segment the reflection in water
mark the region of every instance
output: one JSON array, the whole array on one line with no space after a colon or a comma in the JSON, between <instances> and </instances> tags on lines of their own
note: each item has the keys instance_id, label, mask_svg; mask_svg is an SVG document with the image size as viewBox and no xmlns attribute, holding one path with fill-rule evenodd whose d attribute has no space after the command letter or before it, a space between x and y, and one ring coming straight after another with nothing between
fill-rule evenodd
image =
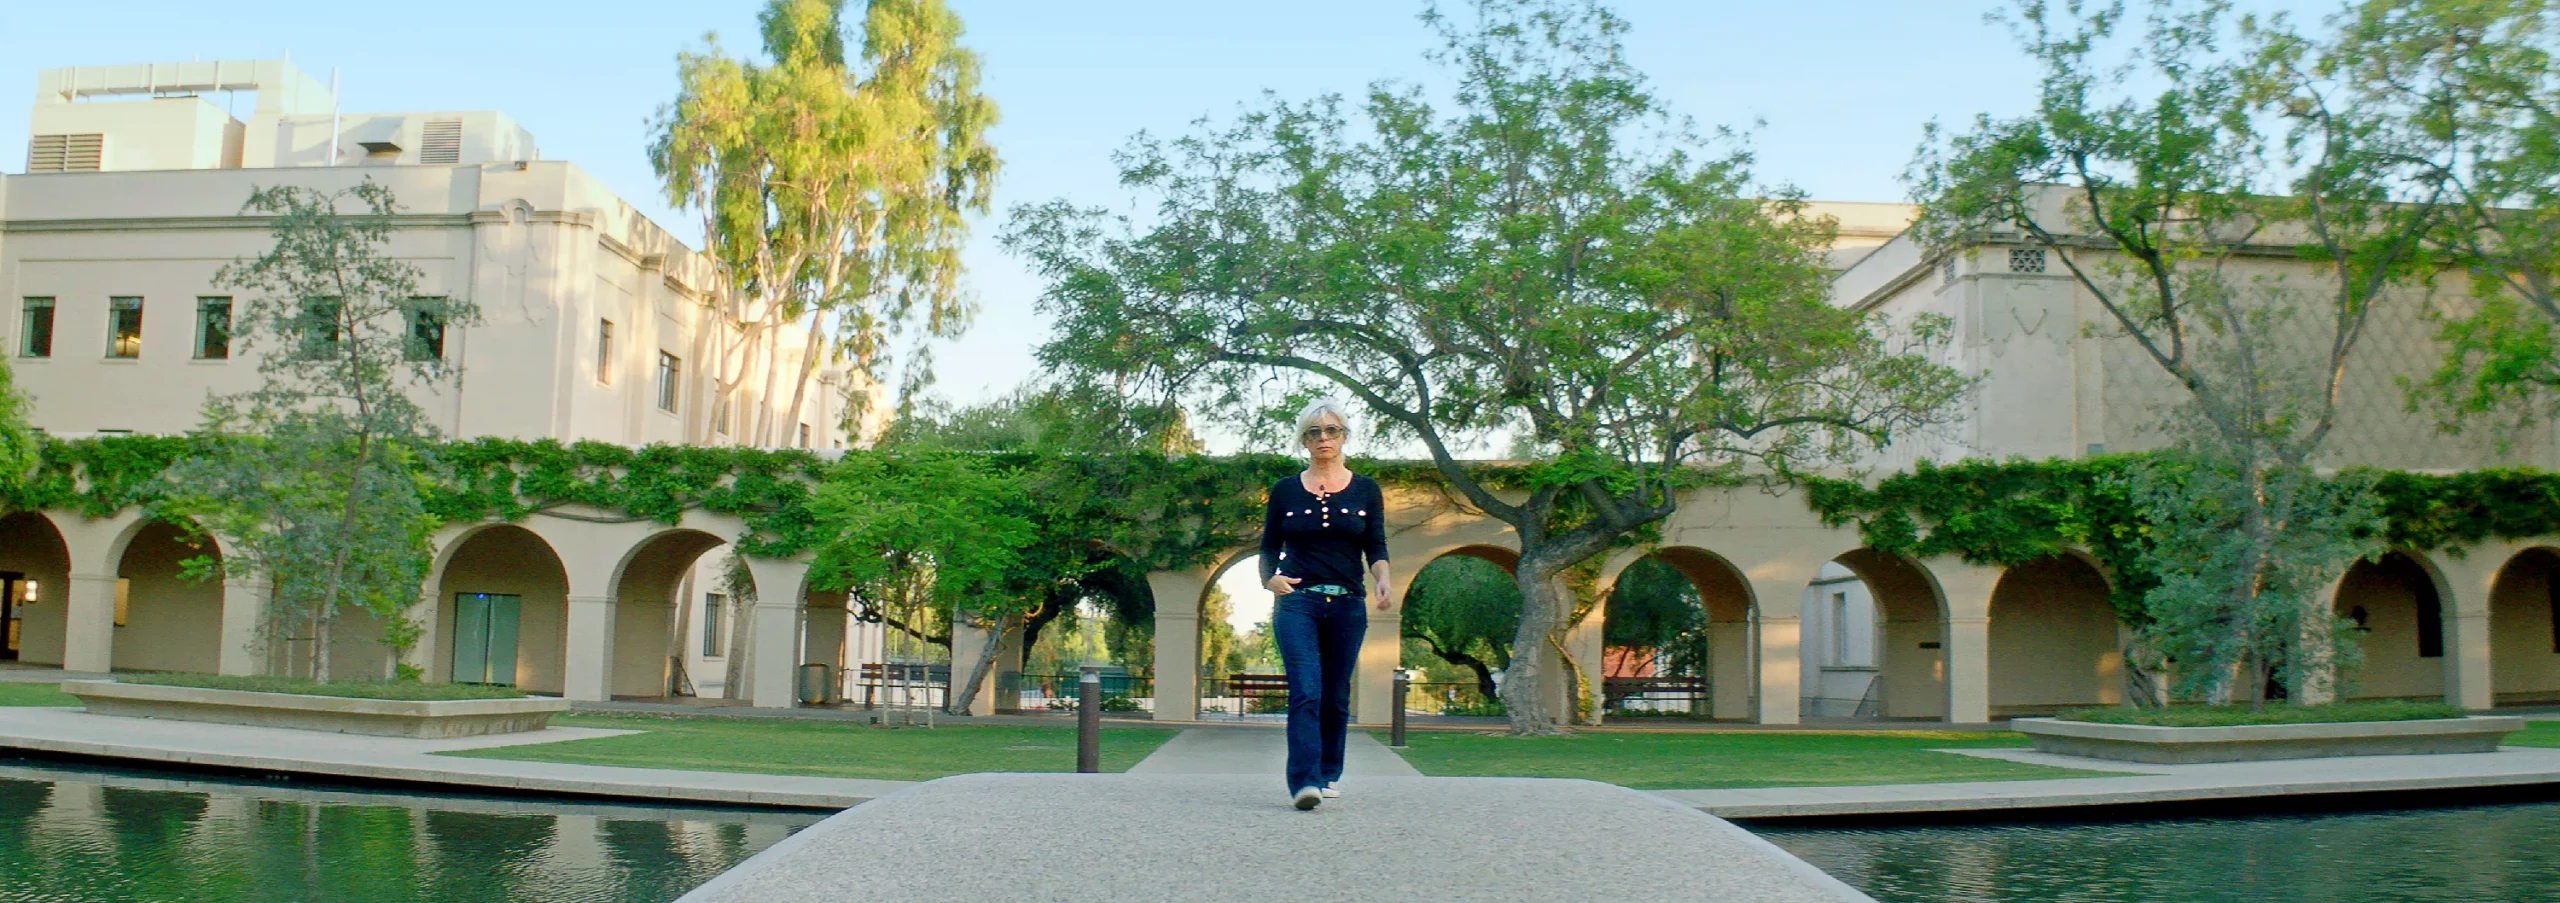
<instances>
[{"instance_id":1,"label":"reflection in water","mask_svg":"<svg viewBox=\"0 0 2560 903\"><path fill-rule=\"evenodd\" d=\"M1864 828L1755 828L1755 832L1885 903L2243 903L2364 903L2527 903L2560 901L2560 802L2450 809L2092 823Z\"/></svg>"},{"instance_id":2,"label":"reflection in water","mask_svg":"<svg viewBox=\"0 0 2560 903\"><path fill-rule=\"evenodd\" d=\"M480 901L668 901L824 816L810 813L673 808L461 797L430 797L181 779L144 772L79 769L0 763L0 903L186 903L190 901L313 903L476 903Z\"/></svg>"}]
</instances>

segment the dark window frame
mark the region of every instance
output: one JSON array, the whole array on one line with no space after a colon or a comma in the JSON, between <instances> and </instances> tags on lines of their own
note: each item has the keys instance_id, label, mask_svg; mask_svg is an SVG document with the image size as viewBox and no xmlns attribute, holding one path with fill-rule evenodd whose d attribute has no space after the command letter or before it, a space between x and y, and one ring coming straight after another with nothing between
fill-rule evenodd
<instances>
[{"instance_id":1,"label":"dark window frame","mask_svg":"<svg viewBox=\"0 0 2560 903\"><path fill-rule=\"evenodd\" d=\"M614 382L613 377L614 361L614 322L608 319L599 318L597 337L598 345L596 378L601 385L611 386Z\"/></svg>"},{"instance_id":2,"label":"dark window frame","mask_svg":"<svg viewBox=\"0 0 2560 903\"><path fill-rule=\"evenodd\" d=\"M228 360L232 335L233 312L233 298L229 296L199 296L197 300L196 337L193 357L198 360ZM217 325L214 315L218 312L220 317Z\"/></svg>"},{"instance_id":3,"label":"dark window frame","mask_svg":"<svg viewBox=\"0 0 2560 903\"><path fill-rule=\"evenodd\" d=\"M49 359L52 355L58 312L58 298L54 296L27 296L22 299L20 357L36 359Z\"/></svg>"},{"instance_id":4,"label":"dark window frame","mask_svg":"<svg viewBox=\"0 0 2560 903\"><path fill-rule=\"evenodd\" d=\"M670 413L675 413L679 410L681 394L682 360L672 353L661 350L657 378L658 409Z\"/></svg>"},{"instance_id":5,"label":"dark window frame","mask_svg":"<svg viewBox=\"0 0 2560 903\"><path fill-rule=\"evenodd\" d=\"M144 296L111 296L109 300L107 323L107 345L106 358L120 360L139 359L143 338L144 312Z\"/></svg>"},{"instance_id":6,"label":"dark window frame","mask_svg":"<svg viewBox=\"0 0 2560 903\"><path fill-rule=\"evenodd\" d=\"M702 658L721 658L725 656L725 623L727 596L722 593L706 593L704 601L704 615L702 630L704 640Z\"/></svg>"}]
</instances>

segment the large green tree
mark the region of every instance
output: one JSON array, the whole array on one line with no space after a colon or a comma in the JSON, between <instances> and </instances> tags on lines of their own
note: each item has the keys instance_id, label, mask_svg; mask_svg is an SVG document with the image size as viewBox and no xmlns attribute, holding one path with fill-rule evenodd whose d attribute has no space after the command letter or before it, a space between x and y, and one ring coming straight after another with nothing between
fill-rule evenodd
<instances>
[{"instance_id":1,"label":"large green tree","mask_svg":"<svg viewBox=\"0 0 2560 903\"><path fill-rule=\"evenodd\" d=\"M1826 303L1829 221L1807 215L1793 192L1753 180L1746 151L1699 135L1658 100L1622 54L1625 21L1589 0L1480 0L1454 15L1425 11L1442 44L1429 54L1453 87L1436 99L1417 87L1378 83L1355 105L1336 97L1267 100L1230 122L1167 143L1141 137L1121 157L1123 183L1149 201L1143 220L1059 201L1014 211L1006 242L1049 282L1042 301L1057 329L1041 359L1098 384L1232 414L1252 412L1263 398L1328 385L1349 394L1393 436L1419 444L1460 499L1518 530L1523 612L1503 696L1517 732L1557 731L1573 709L1547 697L1565 672L1561 637L1577 607L1559 575L1676 510L1681 487L1758 462L1779 469L1850 452L1932 418L1964 383L1917 348L1898 347L1880 321ZM1523 492L1504 493L1459 465L1460 451L1509 429L1552 453Z\"/></svg>"},{"instance_id":2,"label":"large green tree","mask_svg":"<svg viewBox=\"0 0 2560 903\"><path fill-rule=\"evenodd\" d=\"M783 411L797 411L819 366L840 359L866 380L881 382L889 345L906 329L946 338L964 329L971 311L957 283L968 214L986 210L999 162L985 135L996 119L995 104L980 91L977 55L959 44L963 25L941 0L867 0L857 35L846 32L846 0L771 0L760 15L763 63L726 56L715 40L679 56L679 95L656 119L650 156L672 203L702 212L706 253L717 265L723 288L711 305L734 330L717 348L715 410L725 412L753 379L758 413L739 435L752 445L776 444L775 399L783 393L783 349L796 330L800 353ZM857 391L851 401L857 418L868 395Z\"/></svg>"},{"instance_id":3,"label":"large green tree","mask_svg":"<svg viewBox=\"0 0 2560 903\"><path fill-rule=\"evenodd\" d=\"M2420 239L2447 215L2446 192L2403 158L2406 148L2354 103L2283 22L2239 19L2219 0L2160 0L2130 20L2123 2L2021 0L2010 18L2023 48L2044 71L2036 109L2015 118L1978 117L1966 132L1931 135L1910 172L1924 212L1917 230L1935 254L1956 255L1983 244L2030 246L2105 312L2101 334L2139 350L2179 389L2165 433L2184 459L2140 494L2171 525L2200 531L2163 547L2218 550L2162 563L2230 571L2171 579L2151 596L2146 642L2174 657L2191 690L2219 698L2265 684L2230 676L2274 672L2308 699L2324 695L2345 655L2336 618L2315 598L2319 572L2338 569L2366 506L2356 495L2314 491L2312 469L2338 421L2340 390L2375 309L2428 270Z\"/></svg>"},{"instance_id":4,"label":"large green tree","mask_svg":"<svg viewBox=\"0 0 2560 903\"><path fill-rule=\"evenodd\" d=\"M330 679L334 629L350 609L370 615L395 653L414 643L419 629L408 617L429 567L428 538L438 523L424 508L419 486L431 473L437 431L413 396L452 384L460 372L443 350L444 330L476 323L479 310L469 299L421 293L419 268L388 253L396 200L390 189L369 180L339 193L282 185L253 192L243 212L272 218L274 244L260 257L235 261L217 272L215 285L235 291L229 326L231 352L256 358L262 384L250 392L212 397L205 407L206 454L180 461L164 477L169 491L161 509L233 541L222 570L269 580L268 641L302 636L312 641L311 675Z\"/></svg>"},{"instance_id":5,"label":"large green tree","mask_svg":"<svg viewBox=\"0 0 2560 903\"><path fill-rule=\"evenodd\" d=\"M1492 674L1508 667L1521 613L1520 592L1516 580L1498 564L1472 556L1452 555L1435 560L1414 575L1403 603L1400 627L1404 637L1421 642L1434 656L1471 672L1484 699L1494 699L1498 690Z\"/></svg>"}]
</instances>

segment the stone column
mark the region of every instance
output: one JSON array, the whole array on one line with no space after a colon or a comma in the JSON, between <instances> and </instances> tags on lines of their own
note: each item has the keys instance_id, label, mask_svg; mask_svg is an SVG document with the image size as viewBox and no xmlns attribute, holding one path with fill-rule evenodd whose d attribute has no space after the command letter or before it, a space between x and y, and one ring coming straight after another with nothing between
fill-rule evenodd
<instances>
[{"instance_id":1,"label":"stone column","mask_svg":"<svg viewBox=\"0 0 2560 903\"><path fill-rule=\"evenodd\" d=\"M799 608L807 566L805 562L748 557L746 561L756 583L757 596L749 613L748 662L743 672L747 687L727 689L728 698L745 698L758 708L789 708L795 705L794 669L798 663Z\"/></svg>"},{"instance_id":2,"label":"stone column","mask_svg":"<svg viewBox=\"0 0 2560 903\"><path fill-rule=\"evenodd\" d=\"M419 603L411 609L410 615L417 621L419 630L416 643L401 655L401 662L417 669L425 681L432 682L450 681L451 655L441 653L442 609L438 593L440 577L430 576L422 590Z\"/></svg>"},{"instance_id":3,"label":"stone column","mask_svg":"<svg viewBox=\"0 0 2560 903\"><path fill-rule=\"evenodd\" d=\"M968 623L969 616L954 617L952 636L952 693L955 700L963 690L963 685L976 669L982 654L988 654L989 630ZM990 667L986 675L980 680L977 693L971 701L967 714L981 716L994 714L998 707L996 699L997 667ZM1007 644L1001 634L1011 634L1014 638L1013 644L1018 648L1020 625L1019 617L1009 616L1001 621L994 629L1002 633L996 637L997 645L992 651L1000 663Z\"/></svg>"},{"instance_id":4,"label":"stone column","mask_svg":"<svg viewBox=\"0 0 2560 903\"><path fill-rule=\"evenodd\" d=\"M1801 620L1793 614L1775 615L1762 613L1756 616L1751 631L1757 639L1754 662L1758 679L1753 720L1762 724L1795 724L1801 721ZM1762 600L1772 599L1771 592L1785 592L1784 587L1765 587L1754 582L1754 593ZM1719 689L1719 716L1724 693Z\"/></svg>"},{"instance_id":5,"label":"stone column","mask_svg":"<svg viewBox=\"0 0 2560 903\"><path fill-rule=\"evenodd\" d=\"M1354 720L1361 725L1385 726L1392 720L1393 699L1392 686L1395 671L1401 666L1401 605L1380 613L1365 597L1351 603L1366 606L1367 628L1355 667L1354 682Z\"/></svg>"},{"instance_id":6,"label":"stone column","mask_svg":"<svg viewBox=\"0 0 2560 903\"><path fill-rule=\"evenodd\" d=\"M2445 582L2441 600L2445 646L2445 701L2471 710L2484 711L2494 707L2493 667L2490 611L2491 597L2501 570L2518 549L2509 544L2497 543L2470 550L2466 557L2435 556Z\"/></svg>"},{"instance_id":7,"label":"stone column","mask_svg":"<svg viewBox=\"0 0 2560 903\"><path fill-rule=\"evenodd\" d=\"M269 584L262 578L228 575L222 582L223 596L217 667L218 674L229 676L255 675L264 672L265 662L259 643L258 631L264 617ZM433 640L430 634L421 638L422 645Z\"/></svg>"},{"instance_id":8,"label":"stone column","mask_svg":"<svg viewBox=\"0 0 2560 903\"><path fill-rule=\"evenodd\" d=\"M1946 720L1951 723L1984 723L1990 720L1988 631L1990 601L2005 569L1970 564L1951 557L1939 557L1920 563L1923 570L1936 582L1943 606L1940 621L1941 656L1945 666L1947 701Z\"/></svg>"},{"instance_id":9,"label":"stone column","mask_svg":"<svg viewBox=\"0 0 2560 903\"><path fill-rule=\"evenodd\" d=\"M74 573L69 576L65 604L65 632L64 669L68 671L105 673L111 670L114 623L114 606L118 578L112 574L86 574Z\"/></svg>"},{"instance_id":10,"label":"stone column","mask_svg":"<svg viewBox=\"0 0 2560 903\"><path fill-rule=\"evenodd\" d=\"M571 596L567 598L566 651L564 662L564 696L571 701L604 701L609 700L612 678L615 602L610 596Z\"/></svg>"},{"instance_id":11,"label":"stone column","mask_svg":"<svg viewBox=\"0 0 2560 903\"><path fill-rule=\"evenodd\" d=\"M1749 719L1753 703L1754 624L1747 620L1732 621L1712 621L1708 626L1710 637L1711 716L1720 719Z\"/></svg>"},{"instance_id":12,"label":"stone column","mask_svg":"<svg viewBox=\"0 0 2560 903\"><path fill-rule=\"evenodd\" d=\"M1211 575L1205 568L1185 571L1159 571L1148 574L1148 582L1155 604L1153 719L1186 722L1197 720L1200 601Z\"/></svg>"}]
</instances>

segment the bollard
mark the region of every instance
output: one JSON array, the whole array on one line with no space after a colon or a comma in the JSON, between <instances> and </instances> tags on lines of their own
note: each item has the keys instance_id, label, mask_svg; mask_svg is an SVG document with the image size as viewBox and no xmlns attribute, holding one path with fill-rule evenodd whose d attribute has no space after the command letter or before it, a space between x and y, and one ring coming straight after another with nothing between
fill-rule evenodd
<instances>
[{"instance_id":1,"label":"bollard","mask_svg":"<svg viewBox=\"0 0 2560 903\"><path fill-rule=\"evenodd\" d=\"M1391 740L1390 747L1396 749L1407 749L1406 736L1406 706L1410 680L1410 671L1399 668L1395 673L1392 688Z\"/></svg>"},{"instance_id":2,"label":"bollard","mask_svg":"<svg viewBox=\"0 0 2560 903\"><path fill-rule=\"evenodd\" d=\"M1095 669L1088 667L1082 670L1079 681L1077 773L1098 773L1100 764L1099 736L1102 701L1100 675Z\"/></svg>"}]
</instances>

